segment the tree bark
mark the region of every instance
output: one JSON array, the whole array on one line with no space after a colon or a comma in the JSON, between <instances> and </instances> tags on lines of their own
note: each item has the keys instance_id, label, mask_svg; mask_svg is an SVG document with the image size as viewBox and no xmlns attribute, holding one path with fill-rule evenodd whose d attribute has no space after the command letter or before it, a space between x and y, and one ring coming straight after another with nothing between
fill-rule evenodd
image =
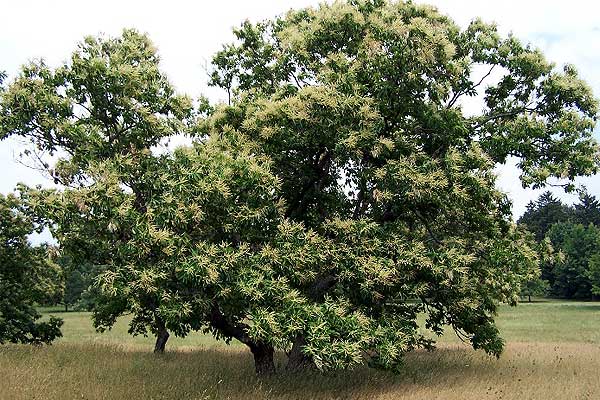
<instances>
[{"instance_id":1,"label":"tree bark","mask_svg":"<svg viewBox=\"0 0 600 400\"><path fill-rule=\"evenodd\" d=\"M307 344L305 337L302 335L298 335L293 342L292 347L288 355L288 361L286 366L286 370L291 371L297 371L305 369L312 369L316 368L313 360L302 352L302 348Z\"/></svg>"},{"instance_id":2,"label":"tree bark","mask_svg":"<svg viewBox=\"0 0 600 400\"><path fill-rule=\"evenodd\" d=\"M274 357L274 348L270 345L258 342L260 343L250 344L249 346L254 357L255 366L255 370L258 375L270 375L275 372Z\"/></svg>"},{"instance_id":3,"label":"tree bark","mask_svg":"<svg viewBox=\"0 0 600 400\"><path fill-rule=\"evenodd\" d=\"M212 307L210 315L210 322L212 327L226 336L235 338L249 347L254 357L256 374L261 375L267 375L275 372L274 357L274 348L269 344L254 340L247 335L248 326L242 323L231 323L220 310L216 302Z\"/></svg>"},{"instance_id":4,"label":"tree bark","mask_svg":"<svg viewBox=\"0 0 600 400\"><path fill-rule=\"evenodd\" d=\"M158 332L156 336L156 340L154 349L154 353L162 353L165 351L165 347L170 335L164 324L161 319L159 323L159 328Z\"/></svg>"}]
</instances>

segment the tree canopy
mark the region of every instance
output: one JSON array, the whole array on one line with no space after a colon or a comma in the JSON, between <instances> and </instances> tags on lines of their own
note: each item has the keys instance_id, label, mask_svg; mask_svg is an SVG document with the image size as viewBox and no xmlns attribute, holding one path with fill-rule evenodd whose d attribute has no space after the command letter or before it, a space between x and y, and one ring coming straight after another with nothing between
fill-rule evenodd
<instances>
[{"instance_id":1,"label":"tree canopy","mask_svg":"<svg viewBox=\"0 0 600 400\"><path fill-rule=\"evenodd\" d=\"M402 242L410 252L396 258L390 250L384 256L394 272L379 280L370 277L368 286L375 298L356 296L357 288L342 281L348 272L319 273L336 280L328 292L343 299L351 299L350 309L364 309L380 323L391 305L407 304L406 299L419 298L420 303L409 311L393 310L392 315L414 321L414 311L427 313L427 325L435 330L448 323L475 345L496 354L502 348L492 321L497 301L512 301L519 282L536 262L524 237L511 226L508 200L496 190L492 167L510 156L518 157L522 186L538 188L557 178L566 190L572 190L574 177L596 172L599 154L592 134L598 105L587 85L579 79L572 65L558 71L539 52L514 37L502 38L494 27L477 19L463 30L434 8L410 3L364 2L356 1L294 11L276 19L255 24L246 22L234 32L238 40L215 55L212 83L227 90L234 100L211 117L218 127L233 126L256 142L274 161L273 171L283 180L282 195L286 200L286 216L325 235L331 221L340 220L336 246L352 237L343 230L366 221L372 225L377 238L397 249ZM483 92L482 111L464 110L461 100L475 95ZM345 270L355 272L368 268L364 262ZM400 269L399 260L408 260L408 270Z\"/></svg>"},{"instance_id":2,"label":"tree canopy","mask_svg":"<svg viewBox=\"0 0 600 400\"><path fill-rule=\"evenodd\" d=\"M433 345L418 327L417 316L424 313L426 328L440 335L447 324L472 345L498 357L504 345L493 320L500 302L516 304L521 283L537 275L538 257L531 235L512 224L509 199L496 188L495 166L511 156L518 156L523 186L542 187L554 178L569 191L576 176L596 173L599 152L592 135L598 104L571 65L558 72L538 51L512 37L502 38L494 26L476 20L464 30L432 7L400 2L353 1L297 10L258 24L245 23L234 31L237 39L214 56L211 82L229 93L229 104L210 105L177 95L159 68L157 52L147 37L129 29L119 38L87 38L67 63L55 70L40 62L27 65L1 96L0 104L0 138L18 134L31 140L36 149L62 155L50 172L65 187L57 190L28 190L24 195L32 211L47 218L63 252L103 267L98 283L103 299L93 315L97 328L109 328L123 313L133 313L130 332L157 335L156 350L162 350L170 332L180 335L203 328L220 339L241 341L253 352L258 372L272 372L274 350L288 351L290 369L311 365L323 370L345 368L361 363L388 369L398 368L406 351ZM193 145L162 153L155 147L167 139L183 133L194 138ZM474 114L463 108L463 98L474 96L483 88L483 110Z\"/></svg>"}]
</instances>

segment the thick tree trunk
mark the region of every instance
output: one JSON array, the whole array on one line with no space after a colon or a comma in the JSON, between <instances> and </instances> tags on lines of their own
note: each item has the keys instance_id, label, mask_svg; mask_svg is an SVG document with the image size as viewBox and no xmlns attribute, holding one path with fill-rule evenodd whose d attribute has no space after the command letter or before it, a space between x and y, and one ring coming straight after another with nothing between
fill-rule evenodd
<instances>
[{"instance_id":1,"label":"thick tree trunk","mask_svg":"<svg viewBox=\"0 0 600 400\"><path fill-rule=\"evenodd\" d=\"M274 350L272 346L262 343L258 343L254 344L250 344L249 346L252 353L253 353L255 365L255 370L258 375L269 375L275 373L274 356Z\"/></svg>"},{"instance_id":2,"label":"thick tree trunk","mask_svg":"<svg viewBox=\"0 0 600 400\"><path fill-rule=\"evenodd\" d=\"M302 348L307 344L306 340L303 335L298 335L293 342L292 348L288 355L288 361L286 366L286 370L291 371L296 371L311 368L315 368L313 360L302 352Z\"/></svg>"},{"instance_id":3,"label":"thick tree trunk","mask_svg":"<svg viewBox=\"0 0 600 400\"><path fill-rule=\"evenodd\" d=\"M292 344L292 348L288 355L288 362L286 366L286 370L291 371L296 371L304 369L317 369L313 359L302 352L302 350L307 344L306 337L301 334L297 335ZM319 302L323 301L325 295L337 282L338 278L334 275L325 275L316 279L307 292L308 296L315 302Z\"/></svg>"},{"instance_id":4,"label":"thick tree trunk","mask_svg":"<svg viewBox=\"0 0 600 400\"><path fill-rule=\"evenodd\" d=\"M154 350L154 353L162 353L165 351L165 347L170 335L168 331L164 325L161 320L161 322L156 339Z\"/></svg>"},{"instance_id":5,"label":"thick tree trunk","mask_svg":"<svg viewBox=\"0 0 600 400\"><path fill-rule=\"evenodd\" d=\"M247 333L249 327L242 323L230 323L220 310L215 302L212 307L210 316L212 328L219 330L223 335L235 338L249 347L254 357L256 374L261 375L267 375L275 372L274 357L274 348L270 345L263 342L253 340Z\"/></svg>"}]
</instances>

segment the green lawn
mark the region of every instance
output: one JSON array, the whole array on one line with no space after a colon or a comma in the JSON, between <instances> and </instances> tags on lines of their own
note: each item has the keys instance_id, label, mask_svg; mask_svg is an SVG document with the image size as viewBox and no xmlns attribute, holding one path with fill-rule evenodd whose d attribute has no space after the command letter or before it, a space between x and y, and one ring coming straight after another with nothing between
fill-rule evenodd
<instances>
[{"instance_id":1,"label":"green lawn","mask_svg":"<svg viewBox=\"0 0 600 400\"><path fill-rule=\"evenodd\" d=\"M405 365L398 375L361 367L348 371L320 374L310 372L292 375L281 373L271 378L259 379L253 373L252 357L245 347L240 345L226 346L201 333L170 341L165 355L152 355L153 338L133 338L127 334L127 320L123 319L108 333L98 334L92 328L88 313L47 310L64 319L64 336L53 345L38 347L19 345L0 345L0 400L49 399L273 399L403 399L407 400L512 399L600 399L600 303L544 301L501 308L498 323L507 342L506 351L498 360L461 344L451 332L440 339L439 349L433 352L418 351L407 355ZM279 353L276 361L281 365L286 359Z\"/></svg>"},{"instance_id":2,"label":"green lawn","mask_svg":"<svg viewBox=\"0 0 600 400\"><path fill-rule=\"evenodd\" d=\"M507 342L517 342L580 343L600 344L600 303L586 302L539 301L541 302L523 303L516 307L505 306L501 308L498 320L499 329Z\"/></svg>"},{"instance_id":3,"label":"green lawn","mask_svg":"<svg viewBox=\"0 0 600 400\"><path fill-rule=\"evenodd\" d=\"M600 344L600 303L588 302L568 302L549 300L542 300L529 303L521 303L518 307L501 306L497 322L502 335L507 342L582 343ZM153 337L132 336L127 333L129 318L125 317L119 320L112 330L102 333L97 333L92 326L89 312L63 312L61 308L45 308L42 312L46 315L54 315L64 319L64 324L62 330L64 336L56 343L77 343L88 342L132 345L151 348L154 341ZM215 341L211 336L195 332L184 338L171 337L168 344L168 349L178 349L198 347L226 346L224 343ZM449 328L446 334L437 340L441 343L459 343L458 339Z\"/></svg>"},{"instance_id":4,"label":"green lawn","mask_svg":"<svg viewBox=\"0 0 600 400\"><path fill-rule=\"evenodd\" d=\"M91 342L99 344L114 344L152 349L154 345L154 337L132 336L127 333L130 318L126 317L120 318L111 330L101 333L96 332L92 325L91 313L87 312L66 312L59 308L45 308L41 310L45 316L52 315L62 318L64 323L61 329L63 333L63 337L57 340L55 344L64 343L87 343ZM185 338L178 338L172 334L167 345L169 349L178 349L202 346L203 347L226 346L224 343L215 341L210 335L206 335L196 332L194 332Z\"/></svg>"}]
</instances>

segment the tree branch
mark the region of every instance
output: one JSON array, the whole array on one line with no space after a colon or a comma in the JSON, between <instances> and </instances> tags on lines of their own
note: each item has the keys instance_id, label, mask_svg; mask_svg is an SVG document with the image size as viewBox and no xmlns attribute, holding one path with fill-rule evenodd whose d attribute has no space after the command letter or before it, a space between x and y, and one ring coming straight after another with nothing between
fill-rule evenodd
<instances>
[{"instance_id":1,"label":"tree branch","mask_svg":"<svg viewBox=\"0 0 600 400\"><path fill-rule=\"evenodd\" d=\"M486 78L490 76L496 65L492 65L488 72L479 80L479 82L469 87L462 90L460 90L454 94L452 98L446 106L447 109L451 108L460 97L468 92L475 89L481 85Z\"/></svg>"}]
</instances>

